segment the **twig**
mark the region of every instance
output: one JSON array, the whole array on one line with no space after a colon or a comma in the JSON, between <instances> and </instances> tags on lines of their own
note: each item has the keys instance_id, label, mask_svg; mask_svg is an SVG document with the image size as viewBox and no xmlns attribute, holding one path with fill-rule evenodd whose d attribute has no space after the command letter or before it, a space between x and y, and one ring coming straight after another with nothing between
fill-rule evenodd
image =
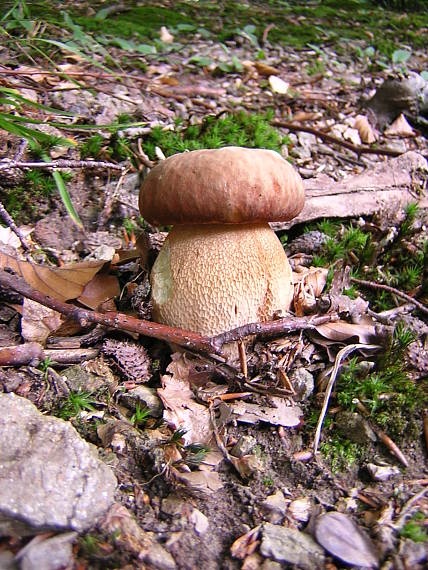
<instances>
[{"instance_id":1,"label":"twig","mask_svg":"<svg viewBox=\"0 0 428 570\"><path fill-rule=\"evenodd\" d=\"M277 119L271 121L271 125L282 127L294 132L306 132L312 134L321 139L344 147L354 152L359 156L362 154L375 154L395 157L403 154L403 152L387 149L382 149L370 147L358 146L334 136L314 128L292 123Z\"/></svg>"},{"instance_id":2,"label":"twig","mask_svg":"<svg viewBox=\"0 0 428 570\"><path fill-rule=\"evenodd\" d=\"M406 519L411 513L413 509L415 504L420 499L428 492L428 488L424 488L419 492L408 500L403 507L400 515L397 520L393 525L396 530L400 530L404 524Z\"/></svg>"},{"instance_id":3,"label":"twig","mask_svg":"<svg viewBox=\"0 0 428 570\"><path fill-rule=\"evenodd\" d=\"M25 169L48 169L77 168L108 168L116 170L123 170L124 167L113 163L102 161L80 160L68 160L60 159L60 160L49 162L24 162L15 160L7 161L0 161L0 170L5 170L14 168Z\"/></svg>"},{"instance_id":4,"label":"twig","mask_svg":"<svg viewBox=\"0 0 428 570\"><path fill-rule=\"evenodd\" d=\"M6 224L16 235L20 241L24 251L29 251L29 247L27 243L25 238L20 230L16 225L12 218L5 208L1 201L0 203L0 215L3 220Z\"/></svg>"},{"instance_id":5,"label":"twig","mask_svg":"<svg viewBox=\"0 0 428 570\"><path fill-rule=\"evenodd\" d=\"M369 288L382 290L387 291L403 299L417 307L420 311L427 315L428 315L428 307L419 301L415 299L403 292L393 287L387 285L351 277L351 282Z\"/></svg>"},{"instance_id":6,"label":"twig","mask_svg":"<svg viewBox=\"0 0 428 570\"><path fill-rule=\"evenodd\" d=\"M151 83L151 80L141 76L134 75L127 73L109 73L83 72L78 72L55 70L18 70L0 69L0 75L12 75L17 76L21 75L25 76L34 75L53 75L74 77L92 77L98 79L123 78L133 80L131 81L147 84Z\"/></svg>"},{"instance_id":7,"label":"twig","mask_svg":"<svg viewBox=\"0 0 428 570\"><path fill-rule=\"evenodd\" d=\"M100 324L113 329L134 332L153 338L176 344L184 348L205 353L222 355L222 348L225 343L238 340L250 335L266 337L302 330L313 330L317 325L332 321L335 316L329 315L307 318L288 317L275 321L245 325L228 332L211 337L203 336L194 332L132 317L128 315L116 312L101 313L85 309L66 303L45 295L32 287L22 279L5 271L0 269L0 285L13 290L22 295L54 310L78 322L84 327L91 323Z\"/></svg>"},{"instance_id":8,"label":"twig","mask_svg":"<svg viewBox=\"0 0 428 570\"><path fill-rule=\"evenodd\" d=\"M382 442L397 458L405 467L408 467L408 462L404 455L392 439L380 428L372 422L369 423L371 427L378 437ZM370 415L369 411L359 399L355 398L352 402L356 404L358 410L363 413L364 416L369 417Z\"/></svg>"},{"instance_id":9,"label":"twig","mask_svg":"<svg viewBox=\"0 0 428 570\"><path fill-rule=\"evenodd\" d=\"M334 384L342 361L345 358L355 350L359 349L370 350L374 350L380 347L377 345L369 345L357 343L345 347L338 352L325 393L323 405L317 424L313 446L314 448L314 453L316 455L320 439L323 422L328 408L328 405L332 390Z\"/></svg>"}]
</instances>

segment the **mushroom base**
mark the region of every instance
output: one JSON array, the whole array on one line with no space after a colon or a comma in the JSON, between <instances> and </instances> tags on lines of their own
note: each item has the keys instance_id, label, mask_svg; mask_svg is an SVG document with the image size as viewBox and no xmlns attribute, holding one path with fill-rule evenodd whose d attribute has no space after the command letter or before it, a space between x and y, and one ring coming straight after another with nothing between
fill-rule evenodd
<instances>
[{"instance_id":1,"label":"mushroom base","mask_svg":"<svg viewBox=\"0 0 428 570\"><path fill-rule=\"evenodd\" d=\"M235 225L176 225L170 232L154 264L151 275L153 315L156 321L209 336L215 335L245 324L269 320L288 311L293 297L292 271L280 241L267 223Z\"/></svg>"}]
</instances>

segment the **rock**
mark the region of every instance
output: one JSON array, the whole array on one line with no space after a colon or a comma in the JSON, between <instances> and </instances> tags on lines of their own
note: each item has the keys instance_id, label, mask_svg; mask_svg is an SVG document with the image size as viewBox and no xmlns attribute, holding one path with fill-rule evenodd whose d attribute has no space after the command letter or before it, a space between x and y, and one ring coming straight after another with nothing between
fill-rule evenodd
<instances>
[{"instance_id":1,"label":"rock","mask_svg":"<svg viewBox=\"0 0 428 570\"><path fill-rule=\"evenodd\" d=\"M14 394L0 394L0 432L2 436L0 440L0 535L26 535L49 531L65 531L74 530L80 532L89 529L112 504L116 483L114 473L97 456L95 448L83 440L71 424L57 418L42 415L30 401Z\"/></svg>"},{"instance_id":2,"label":"rock","mask_svg":"<svg viewBox=\"0 0 428 570\"><path fill-rule=\"evenodd\" d=\"M20 570L59 570L70 567L73 561L73 555L72 546L78 535L76 532L60 534L46 539L40 542L39 537L35 538L22 549L17 555L16 560L18 561Z\"/></svg>"},{"instance_id":3,"label":"rock","mask_svg":"<svg viewBox=\"0 0 428 570\"><path fill-rule=\"evenodd\" d=\"M269 514L269 518L270 522L275 523L279 523L284 518L287 507L287 502L281 490L278 490L273 494L269 496L263 501L261 505L263 510Z\"/></svg>"},{"instance_id":4,"label":"rock","mask_svg":"<svg viewBox=\"0 0 428 570\"><path fill-rule=\"evenodd\" d=\"M378 465L371 463L367 463L366 467L369 473L373 480L378 481L385 481L393 477L396 477L402 474L398 467L391 465Z\"/></svg>"},{"instance_id":5,"label":"rock","mask_svg":"<svg viewBox=\"0 0 428 570\"><path fill-rule=\"evenodd\" d=\"M148 564L157 570L174 570L176 566L174 559L168 551L159 544L154 542L147 553L144 557L144 562Z\"/></svg>"},{"instance_id":6,"label":"rock","mask_svg":"<svg viewBox=\"0 0 428 570\"><path fill-rule=\"evenodd\" d=\"M298 401L302 401L308 399L311 395L314 389L314 378L312 374L307 370L303 366L294 370L290 375L290 380L295 391L295 397Z\"/></svg>"},{"instance_id":7,"label":"rock","mask_svg":"<svg viewBox=\"0 0 428 570\"><path fill-rule=\"evenodd\" d=\"M268 559L266 559L263 563L261 567L261 570L281 570L282 566L281 564L272 560Z\"/></svg>"},{"instance_id":8,"label":"rock","mask_svg":"<svg viewBox=\"0 0 428 570\"><path fill-rule=\"evenodd\" d=\"M296 521L303 522L308 522L310 517L312 505L309 497L300 497L290 502L288 506L288 512Z\"/></svg>"},{"instance_id":9,"label":"rock","mask_svg":"<svg viewBox=\"0 0 428 570\"><path fill-rule=\"evenodd\" d=\"M64 377L67 385L72 391L77 392L81 391L86 392L94 392L104 386L105 382L103 378L85 370L81 365L74 365L76 366L71 366L61 372L61 376Z\"/></svg>"},{"instance_id":10,"label":"rock","mask_svg":"<svg viewBox=\"0 0 428 570\"><path fill-rule=\"evenodd\" d=\"M14 553L8 550L2 550L4 551L0 551L0 569L3 570L16 570L15 559Z\"/></svg>"},{"instance_id":11,"label":"rock","mask_svg":"<svg viewBox=\"0 0 428 570\"><path fill-rule=\"evenodd\" d=\"M263 556L273 559L278 562L283 562L295 565L304 570L313 570L317 568L324 568L324 551L314 540L311 536L300 531L271 524L272 523L264 523L262 529L262 540L260 550Z\"/></svg>"},{"instance_id":12,"label":"rock","mask_svg":"<svg viewBox=\"0 0 428 570\"><path fill-rule=\"evenodd\" d=\"M337 427L343 432L350 441L360 444L366 444L373 442L377 439L375 434L366 420L356 412L343 411L338 413L335 419Z\"/></svg>"},{"instance_id":13,"label":"rock","mask_svg":"<svg viewBox=\"0 0 428 570\"><path fill-rule=\"evenodd\" d=\"M236 444L232 448L230 453L235 457L241 458L245 456L250 454L257 444L257 440L253 436L249 436L245 435L240 437Z\"/></svg>"},{"instance_id":14,"label":"rock","mask_svg":"<svg viewBox=\"0 0 428 570\"><path fill-rule=\"evenodd\" d=\"M299 253L314 254L319 253L329 238L326 234L317 230L314 230L307 232L291 241L286 247L286 254L289 256Z\"/></svg>"},{"instance_id":15,"label":"rock","mask_svg":"<svg viewBox=\"0 0 428 570\"><path fill-rule=\"evenodd\" d=\"M197 509L193 509L193 510L189 518L190 522L194 525L195 532L199 535L205 534L209 528L209 520L202 512Z\"/></svg>"},{"instance_id":16,"label":"rock","mask_svg":"<svg viewBox=\"0 0 428 570\"><path fill-rule=\"evenodd\" d=\"M404 560L406 567L411 568L418 564L425 562L428 558L428 551L426 543L420 542L415 542L409 539L401 541L399 552Z\"/></svg>"},{"instance_id":17,"label":"rock","mask_svg":"<svg viewBox=\"0 0 428 570\"><path fill-rule=\"evenodd\" d=\"M155 390L146 386L139 386L120 395L120 402L130 409L135 410L137 405L138 405L149 410L149 415L153 417L161 417L163 411L163 407L160 399L157 395Z\"/></svg>"}]
</instances>

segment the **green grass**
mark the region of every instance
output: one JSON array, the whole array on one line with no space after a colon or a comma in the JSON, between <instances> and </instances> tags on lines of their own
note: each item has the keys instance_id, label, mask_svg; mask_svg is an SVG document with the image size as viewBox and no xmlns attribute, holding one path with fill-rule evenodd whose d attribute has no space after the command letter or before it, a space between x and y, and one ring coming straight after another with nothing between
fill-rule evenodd
<instances>
[{"instance_id":1,"label":"green grass","mask_svg":"<svg viewBox=\"0 0 428 570\"><path fill-rule=\"evenodd\" d=\"M94 411L96 402L91 392L78 391L76 392L71 392L61 405L56 415L62 419L68 420L76 416L82 411Z\"/></svg>"},{"instance_id":2,"label":"green grass","mask_svg":"<svg viewBox=\"0 0 428 570\"><path fill-rule=\"evenodd\" d=\"M428 542L428 533L424 526L425 517L424 513L418 511L403 527L400 531L400 536L404 538L408 538L414 542Z\"/></svg>"},{"instance_id":3,"label":"green grass","mask_svg":"<svg viewBox=\"0 0 428 570\"><path fill-rule=\"evenodd\" d=\"M354 443L343 437L337 434L333 434L327 442L323 442L320 446L320 450L323 456L328 462L333 473L344 471L356 463L361 456L363 451L361 445Z\"/></svg>"},{"instance_id":4,"label":"green grass","mask_svg":"<svg viewBox=\"0 0 428 570\"><path fill-rule=\"evenodd\" d=\"M149 418L150 416L150 411L147 407L142 407L138 404L137 403L135 411L130 420L132 424L136 427L143 427Z\"/></svg>"}]
</instances>

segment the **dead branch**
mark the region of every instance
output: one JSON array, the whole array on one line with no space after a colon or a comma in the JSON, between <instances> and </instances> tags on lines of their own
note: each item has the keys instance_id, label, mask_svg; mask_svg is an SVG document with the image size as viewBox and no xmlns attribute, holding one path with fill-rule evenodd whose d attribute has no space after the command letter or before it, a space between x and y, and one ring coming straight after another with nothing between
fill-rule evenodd
<instances>
[{"instance_id":1,"label":"dead branch","mask_svg":"<svg viewBox=\"0 0 428 570\"><path fill-rule=\"evenodd\" d=\"M356 278L351 278L351 282L361 286L373 289L382 290L389 292L403 299L417 307L424 314L428 315L428 307L419 301L410 296L403 292L393 287L375 282L360 279Z\"/></svg>"},{"instance_id":2,"label":"dead branch","mask_svg":"<svg viewBox=\"0 0 428 570\"><path fill-rule=\"evenodd\" d=\"M62 77L89 77L97 79L114 79L118 78L129 79L134 82L138 82L146 84L151 83L151 80L146 77L135 75L128 73L101 73L84 71L84 72L53 70L22 70L0 69L0 75L25 76L37 75L41 76L46 75L54 75Z\"/></svg>"},{"instance_id":3,"label":"dead branch","mask_svg":"<svg viewBox=\"0 0 428 570\"><path fill-rule=\"evenodd\" d=\"M5 208L1 201L0 203L0 216L6 224L16 235L20 241L24 251L29 251L29 247L25 238L20 230L16 225L12 218Z\"/></svg>"},{"instance_id":4,"label":"dead branch","mask_svg":"<svg viewBox=\"0 0 428 570\"><path fill-rule=\"evenodd\" d=\"M371 147L359 146L329 134L318 129L284 121L277 119L275 119L271 121L272 126L277 126L285 128L293 132L306 132L312 134L321 139L331 143L337 144L354 152L359 156L362 154L373 154L396 157L404 153L389 149L382 149Z\"/></svg>"},{"instance_id":5,"label":"dead branch","mask_svg":"<svg viewBox=\"0 0 428 570\"><path fill-rule=\"evenodd\" d=\"M203 336L197 333L137 318L117 312L100 313L68 304L43 294L32 287L22 279L5 271L0 269L0 286L13 290L25 297L52 309L79 323L84 327L91 323L102 325L112 329L138 333L142 335L178 345L186 349L204 353L222 354L222 348L225 343L236 341L250 335L269 337L288 333L300 330L312 330L317 326L335 319L335 315L314 316L309 318L291 316L273 321L261 323L251 323L212 337Z\"/></svg>"},{"instance_id":6,"label":"dead branch","mask_svg":"<svg viewBox=\"0 0 428 570\"><path fill-rule=\"evenodd\" d=\"M123 166L104 161L80 160L68 160L60 159L56 161L46 162L29 162L13 160L1 161L0 164L0 170L8 170L13 168L26 169L53 169L76 168L109 168L115 170L123 170Z\"/></svg>"}]
</instances>

